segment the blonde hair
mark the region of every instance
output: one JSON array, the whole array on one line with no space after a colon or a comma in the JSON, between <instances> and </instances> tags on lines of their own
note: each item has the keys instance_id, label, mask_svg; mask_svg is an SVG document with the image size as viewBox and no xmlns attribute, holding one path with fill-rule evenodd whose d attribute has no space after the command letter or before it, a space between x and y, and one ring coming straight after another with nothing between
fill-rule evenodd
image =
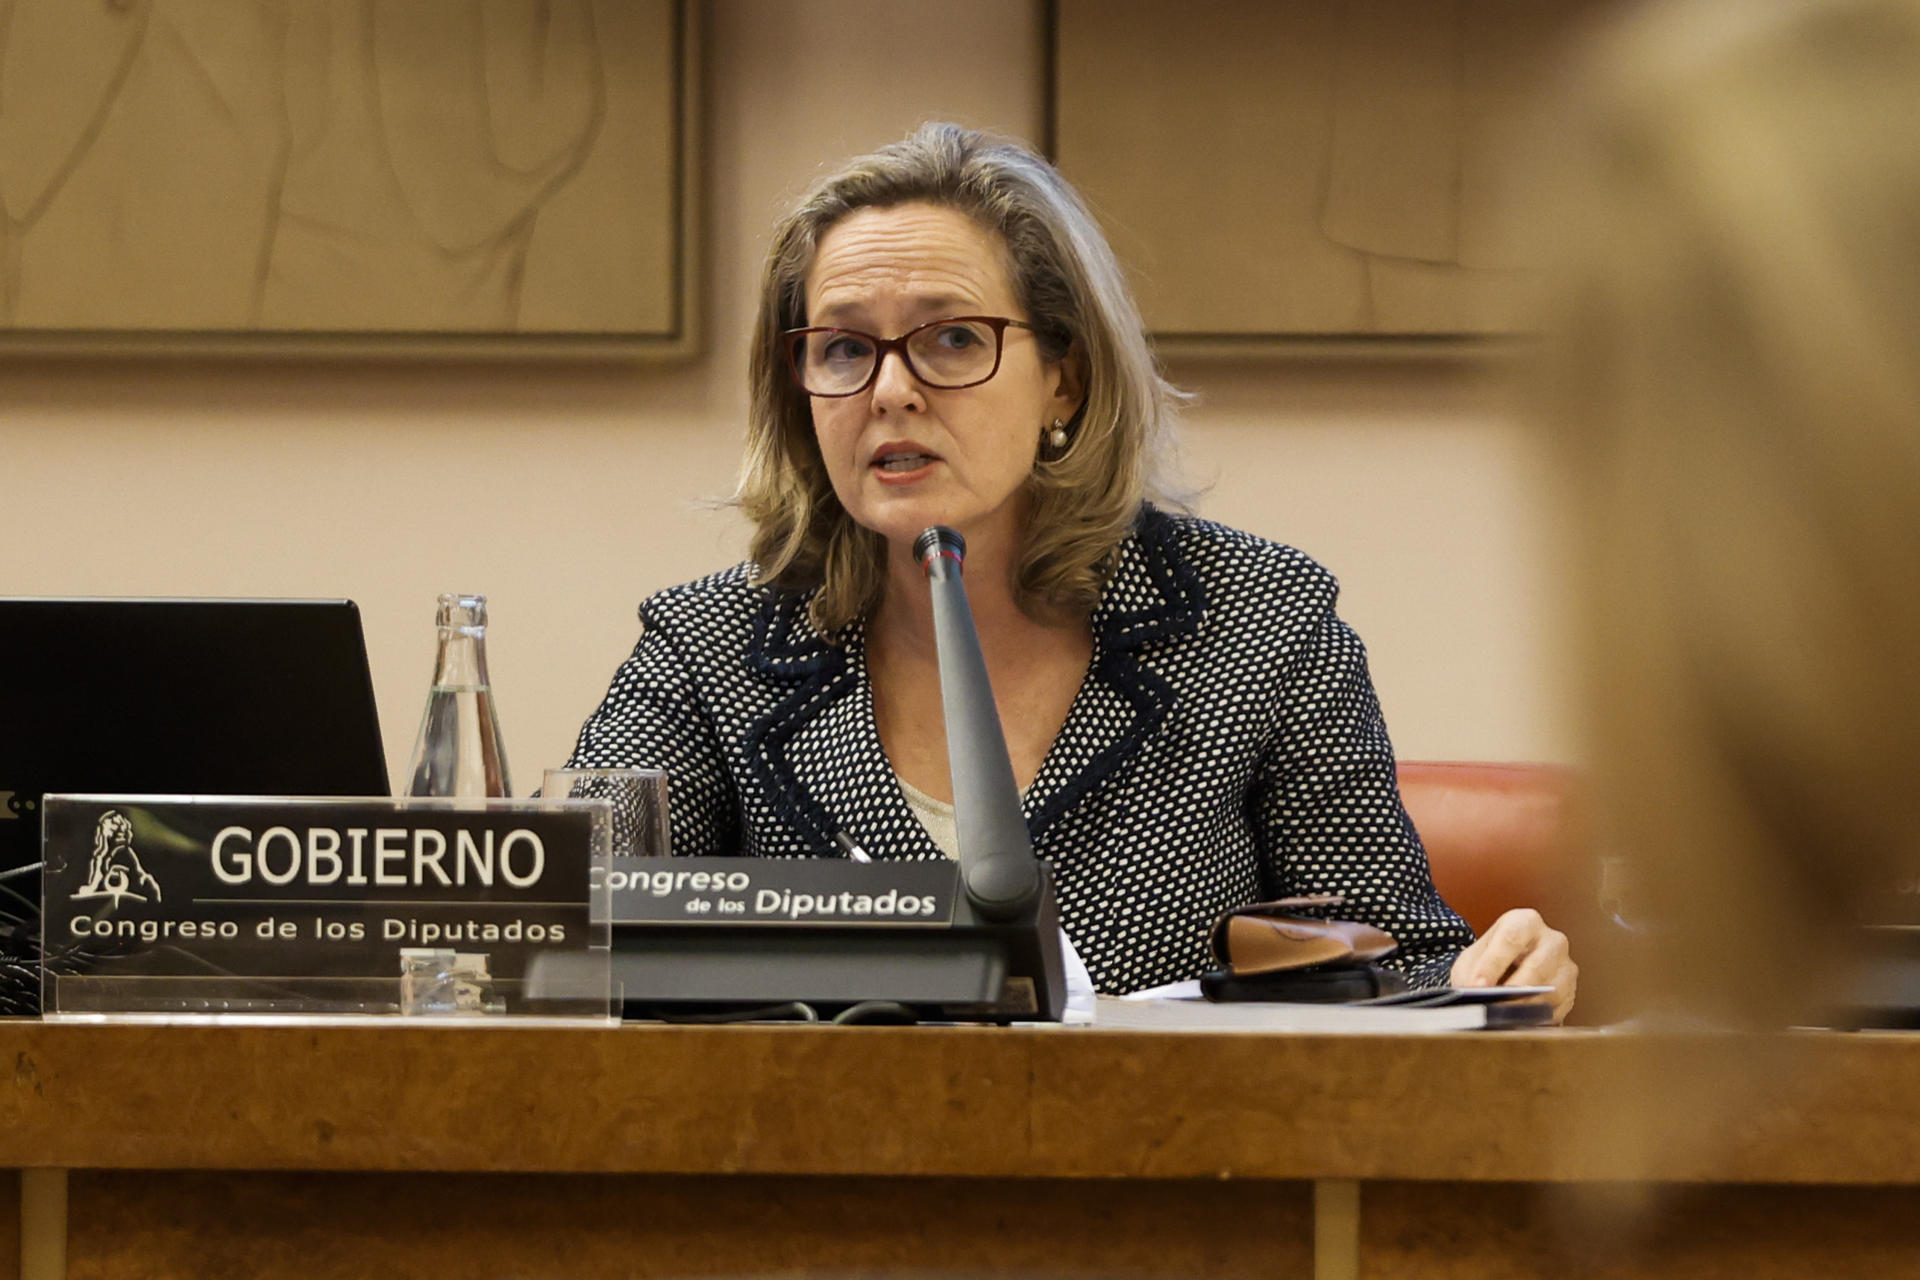
<instances>
[{"instance_id":1,"label":"blonde hair","mask_svg":"<svg viewBox=\"0 0 1920 1280\"><path fill-rule=\"evenodd\" d=\"M997 236L1005 247L1009 279L1048 360L1083 359L1087 393L1064 452L1039 458L1028 482L1029 532L1013 583L1018 601L1027 612L1091 609L1144 500L1164 496L1178 394L1159 373L1122 270L1089 211L1052 166L1016 143L949 124L932 123L822 179L777 226L767 261L751 356L751 405L746 452L735 500L755 525L751 551L762 581L795 592L819 589L809 608L814 625L829 635L878 603L884 588L885 553L880 536L855 524L835 498L813 434L810 400L791 380L780 346L782 331L806 324L805 280L821 237L857 209L924 202L960 211Z\"/></svg>"},{"instance_id":2,"label":"blonde hair","mask_svg":"<svg viewBox=\"0 0 1920 1280\"><path fill-rule=\"evenodd\" d=\"M1914 851L1910 797L1920 753L1920 143L1920 5L1911 0L1795 0L1790 4L1680 6L1620 30L1595 59L1569 139L1576 159L1548 223L1567 251L1557 280L1542 387L1577 521L1590 713L1610 842L1628 859L1651 934L1647 986L1714 1020L1772 1026L1823 1011L1869 904L1887 899Z\"/></svg>"}]
</instances>

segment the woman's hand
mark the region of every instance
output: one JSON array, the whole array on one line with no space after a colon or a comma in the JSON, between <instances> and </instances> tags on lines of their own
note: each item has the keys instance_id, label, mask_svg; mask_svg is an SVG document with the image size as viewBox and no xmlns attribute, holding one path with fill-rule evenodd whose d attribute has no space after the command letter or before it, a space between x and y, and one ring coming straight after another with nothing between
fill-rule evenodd
<instances>
[{"instance_id":1,"label":"woman's hand","mask_svg":"<svg viewBox=\"0 0 1920 1280\"><path fill-rule=\"evenodd\" d=\"M1464 987L1509 986L1552 986L1552 995L1540 997L1553 1005L1553 1023L1562 1023L1573 1006L1579 969L1570 957L1568 937L1548 926L1537 911L1526 907L1505 912L1478 940L1461 952L1451 968L1450 983Z\"/></svg>"}]
</instances>

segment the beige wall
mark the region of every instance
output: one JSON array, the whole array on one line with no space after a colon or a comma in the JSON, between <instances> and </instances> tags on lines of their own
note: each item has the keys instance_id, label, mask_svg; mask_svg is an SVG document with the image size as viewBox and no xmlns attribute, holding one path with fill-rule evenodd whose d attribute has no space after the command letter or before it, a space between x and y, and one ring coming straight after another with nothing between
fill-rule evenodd
<instances>
[{"instance_id":1,"label":"beige wall","mask_svg":"<svg viewBox=\"0 0 1920 1280\"><path fill-rule=\"evenodd\" d=\"M1039 6L1032 0L973 0L968 5L900 0L732 0L707 6L705 356L680 367L47 362L0 365L1 593L17 594L344 595L361 602L393 772L403 770L430 675L434 594L477 589L491 596L493 676L518 792L559 761L635 636L633 607L642 594L737 560L745 539L736 517L701 504L728 491L739 444L749 300L765 229L783 198L822 164L939 116L1033 137L1041 117ZM1397 746L1406 757L1516 758L1564 755L1542 603L1548 592L1531 451L1477 386L1446 366L1191 365L1173 373L1205 399L1190 419L1189 471L1210 488L1202 513L1304 547L1343 578L1345 613L1366 638Z\"/></svg>"}]
</instances>

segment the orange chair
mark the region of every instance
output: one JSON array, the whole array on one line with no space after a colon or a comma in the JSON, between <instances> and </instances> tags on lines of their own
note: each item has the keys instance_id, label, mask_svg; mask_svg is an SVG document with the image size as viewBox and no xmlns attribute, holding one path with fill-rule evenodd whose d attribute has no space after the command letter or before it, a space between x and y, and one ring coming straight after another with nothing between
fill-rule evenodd
<instances>
[{"instance_id":1,"label":"orange chair","mask_svg":"<svg viewBox=\"0 0 1920 1280\"><path fill-rule=\"evenodd\" d=\"M1615 976L1634 942L1603 909L1599 887L1599 865L1586 828L1580 774L1569 767L1541 764L1405 762L1398 769L1403 803L1425 845L1434 882L1445 900L1480 934L1509 909L1531 906L1566 936L1580 972L1578 999L1570 1023L1605 1026L1630 1014Z\"/></svg>"},{"instance_id":2,"label":"orange chair","mask_svg":"<svg viewBox=\"0 0 1920 1280\"><path fill-rule=\"evenodd\" d=\"M1480 934L1512 907L1533 907L1562 931L1592 915L1598 904L1581 830L1577 772L1569 767L1543 764L1404 762L1397 767L1402 801L1425 845L1433 879L1443 898Z\"/></svg>"}]
</instances>

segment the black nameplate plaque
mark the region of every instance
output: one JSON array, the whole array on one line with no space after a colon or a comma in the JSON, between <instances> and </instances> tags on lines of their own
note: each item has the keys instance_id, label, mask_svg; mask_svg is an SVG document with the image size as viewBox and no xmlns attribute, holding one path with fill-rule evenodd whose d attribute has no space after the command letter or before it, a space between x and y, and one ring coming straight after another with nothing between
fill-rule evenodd
<instances>
[{"instance_id":1,"label":"black nameplate plaque","mask_svg":"<svg viewBox=\"0 0 1920 1280\"><path fill-rule=\"evenodd\" d=\"M950 926L953 922L959 890L958 864L943 860L862 863L838 859L770 859L735 857L654 858L616 857L609 860L606 882L613 925L816 926L905 925Z\"/></svg>"},{"instance_id":2,"label":"black nameplate plaque","mask_svg":"<svg viewBox=\"0 0 1920 1280\"><path fill-rule=\"evenodd\" d=\"M586 950L606 934L593 920L590 869L607 836L604 805L525 801L258 800L135 796L50 796L44 808L44 926L50 973L87 977L396 979L403 949L445 949L484 955L493 979L519 980L536 954Z\"/></svg>"}]
</instances>

